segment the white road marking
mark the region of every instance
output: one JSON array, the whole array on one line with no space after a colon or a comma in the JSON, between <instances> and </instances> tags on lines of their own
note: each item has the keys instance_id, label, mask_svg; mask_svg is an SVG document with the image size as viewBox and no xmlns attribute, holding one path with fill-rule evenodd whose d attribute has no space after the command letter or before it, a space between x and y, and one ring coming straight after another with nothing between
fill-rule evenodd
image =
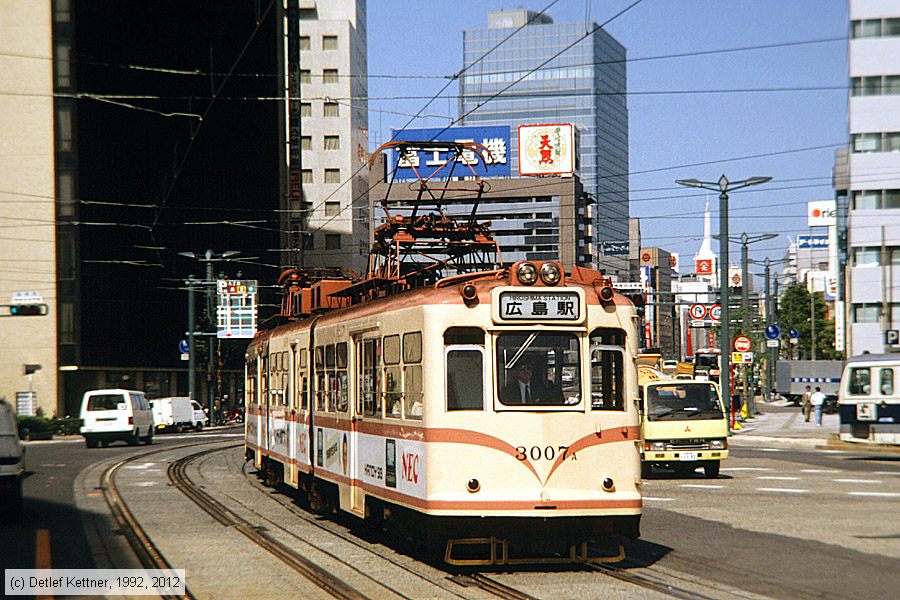
<instances>
[{"instance_id":1,"label":"white road marking","mask_svg":"<svg viewBox=\"0 0 900 600\"><path fill-rule=\"evenodd\" d=\"M42 467L57 468L62 468L68 466L65 464L60 464L50 463L48 464L43 464L39 465Z\"/></svg>"},{"instance_id":2,"label":"white road marking","mask_svg":"<svg viewBox=\"0 0 900 600\"><path fill-rule=\"evenodd\" d=\"M769 492L782 493L798 493L796 494L804 493L808 493L809 490L803 489L779 488L757 488L757 491Z\"/></svg>"},{"instance_id":3,"label":"white road marking","mask_svg":"<svg viewBox=\"0 0 900 600\"><path fill-rule=\"evenodd\" d=\"M726 468L721 468L720 471L771 471L771 468L755 467L730 467Z\"/></svg>"},{"instance_id":4,"label":"white road marking","mask_svg":"<svg viewBox=\"0 0 900 600\"><path fill-rule=\"evenodd\" d=\"M801 479L800 477L780 476L761 476L756 479L763 480L769 480L790 481L796 481Z\"/></svg>"},{"instance_id":5,"label":"white road marking","mask_svg":"<svg viewBox=\"0 0 900 600\"><path fill-rule=\"evenodd\" d=\"M666 502L675 500L673 498L655 497L650 497L644 496L642 500L647 501L651 501Z\"/></svg>"},{"instance_id":6,"label":"white road marking","mask_svg":"<svg viewBox=\"0 0 900 600\"><path fill-rule=\"evenodd\" d=\"M896 476L900 476L900 471L875 471L877 472L872 472L873 475L881 475Z\"/></svg>"},{"instance_id":7,"label":"white road marking","mask_svg":"<svg viewBox=\"0 0 900 600\"><path fill-rule=\"evenodd\" d=\"M804 469L800 472L807 473L839 473L841 470L829 469Z\"/></svg>"},{"instance_id":8,"label":"white road marking","mask_svg":"<svg viewBox=\"0 0 900 600\"><path fill-rule=\"evenodd\" d=\"M840 483L850 483L873 484L880 484L883 482L880 480L876 480L854 479L833 479L832 481Z\"/></svg>"},{"instance_id":9,"label":"white road marking","mask_svg":"<svg viewBox=\"0 0 900 600\"><path fill-rule=\"evenodd\" d=\"M820 453L829 454L843 454L848 453L848 451L840 450L819 450Z\"/></svg>"},{"instance_id":10,"label":"white road marking","mask_svg":"<svg viewBox=\"0 0 900 600\"><path fill-rule=\"evenodd\" d=\"M848 495L854 496L877 497L900 497L900 493L890 492L848 492Z\"/></svg>"},{"instance_id":11,"label":"white road marking","mask_svg":"<svg viewBox=\"0 0 900 600\"><path fill-rule=\"evenodd\" d=\"M145 487L158 485L158 482L154 481L146 481L142 482L137 482L133 484L134 486Z\"/></svg>"},{"instance_id":12,"label":"white road marking","mask_svg":"<svg viewBox=\"0 0 900 600\"><path fill-rule=\"evenodd\" d=\"M138 469L143 470L156 465L156 463L150 462L146 463L145 463L137 465L132 465L126 466L123 468L130 469Z\"/></svg>"},{"instance_id":13,"label":"white road marking","mask_svg":"<svg viewBox=\"0 0 900 600\"><path fill-rule=\"evenodd\" d=\"M785 451L783 449L775 448L755 448L755 450L762 452L781 452Z\"/></svg>"},{"instance_id":14,"label":"white road marking","mask_svg":"<svg viewBox=\"0 0 900 600\"><path fill-rule=\"evenodd\" d=\"M722 485L706 484L680 484L680 487L690 488L711 489L721 489L726 487Z\"/></svg>"}]
</instances>

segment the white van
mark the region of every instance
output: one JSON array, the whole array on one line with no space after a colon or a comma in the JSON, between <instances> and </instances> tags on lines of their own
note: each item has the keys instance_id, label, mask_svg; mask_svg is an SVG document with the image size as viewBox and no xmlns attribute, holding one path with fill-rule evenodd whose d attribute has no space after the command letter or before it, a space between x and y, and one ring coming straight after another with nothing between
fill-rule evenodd
<instances>
[{"instance_id":1,"label":"white van","mask_svg":"<svg viewBox=\"0 0 900 600\"><path fill-rule=\"evenodd\" d=\"M191 428L198 432L202 430L208 419L198 402L187 397L168 397L149 401L152 407L156 429L162 429L173 430L179 432L186 428Z\"/></svg>"},{"instance_id":2,"label":"white van","mask_svg":"<svg viewBox=\"0 0 900 600\"><path fill-rule=\"evenodd\" d=\"M142 440L149 445L152 441L154 430L154 422L151 407L143 392L119 389L90 390L84 394L81 409L81 417L83 424L80 431L84 436L88 448L93 448L100 444L106 447L111 441L120 440L134 446Z\"/></svg>"},{"instance_id":3,"label":"white van","mask_svg":"<svg viewBox=\"0 0 900 600\"><path fill-rule=\"evenodd\" d=\"M5 510L15 511L20 509L22 504L22 478L25 470L24 455L24 445L20 442L15 412L12 406L4 400L0 399L0 511Z\"/></svg>"}]
</instances>

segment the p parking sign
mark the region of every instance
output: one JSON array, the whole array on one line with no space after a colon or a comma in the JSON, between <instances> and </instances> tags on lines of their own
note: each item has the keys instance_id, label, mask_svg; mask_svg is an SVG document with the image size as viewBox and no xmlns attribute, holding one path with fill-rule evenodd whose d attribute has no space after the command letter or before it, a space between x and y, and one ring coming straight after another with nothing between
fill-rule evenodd
<instances>
[{"instance_id":1,"label":"p parking sign","mask_svg":"<svg viewBox=\"0 0 900 600\"><path fill-rule=\"evenodd\" d=\"M900 345L900 330L890 329L885 331L884 336L884 342L886 346L895 346Z\"/></svg>"}]
</instances>

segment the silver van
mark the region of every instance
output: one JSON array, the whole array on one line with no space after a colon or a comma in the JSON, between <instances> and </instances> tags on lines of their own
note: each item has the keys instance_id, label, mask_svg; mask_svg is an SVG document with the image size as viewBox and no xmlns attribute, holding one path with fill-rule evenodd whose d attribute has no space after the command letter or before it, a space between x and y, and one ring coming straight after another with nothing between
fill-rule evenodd
<instances>
[{"instance_id":1,"label":"silver van","mask_svg":"<svg viewBox=\"0 0 900 600\"><path fill-rule=\"evenodd\" d=\"M112 441L120 440L136 446L140 441L151 445L155 426L151 407L143 392L120 389L105 389L85 392L83 398L81 412L82 426L80 430L84 437L88 448L95 448L99 443L105 447Z\"/></svg>"}]
</instances>

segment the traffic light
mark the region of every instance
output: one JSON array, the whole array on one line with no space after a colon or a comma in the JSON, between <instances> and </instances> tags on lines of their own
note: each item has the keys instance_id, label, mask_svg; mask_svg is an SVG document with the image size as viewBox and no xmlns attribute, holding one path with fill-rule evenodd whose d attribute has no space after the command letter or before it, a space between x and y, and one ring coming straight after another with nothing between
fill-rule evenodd
<instances>
[{"instance_id":1,"label":"traffic light","mask_svg":"<svg viewBox=\"0 0 900 600\"><path fill-rule=\"evenodd\" d=\"M48 314L48 308L47 304L14 304L10 305L3 305L7 310L9 314L0 314L0 316L40 316Z\"/></svg>"}]
</instances>

